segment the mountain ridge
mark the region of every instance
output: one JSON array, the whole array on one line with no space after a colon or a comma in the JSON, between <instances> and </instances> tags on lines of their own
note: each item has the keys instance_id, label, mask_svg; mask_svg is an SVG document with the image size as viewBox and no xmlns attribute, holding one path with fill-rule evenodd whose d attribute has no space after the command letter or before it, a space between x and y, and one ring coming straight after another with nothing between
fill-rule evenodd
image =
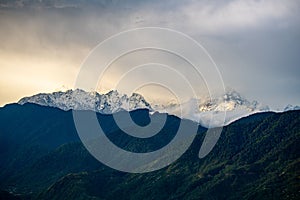
<instances>
[{"instance_id":1,"label":"mountain ridge","mask_svg":"<svg viewBox=\"0 0 300 200\"><path fill-rule=\"evenodd\" d=\"M33 103L45 106L56 107L65 110L92 110L104 114L112 114L122 110L130 111L144 108L154 112L167 113L178 116L183 119L188 119L197 122L206 127L217 127L226 125L242 117L258 112L266 111L270 110L268 106L264 106L256 101L250 102L239 94L239 93L231 89L221 96L214 98L192 99L185 103L180 104L172 103L165 105L156 104L152 105L140 94L134 93L129 96L125 94L121 94L117 91L113 90L105 94L100 94L97 92L89 92L79 89L69 90L65 92L43 93L37 94L29 97L25 97L19 100L17 104ZM213 116L215 120L211 120Z\"/></svg>"},{"instance_id":2,"label":"mountain ridge","mask_svg":"<svg viewBox=\"0 0 300 200\"><path fill-rule=\"evenodd\" d=\"M150 105L140 94L134 93L129 97L125 94L121 94L114 90L110 91L105 94L100 94L96 92L87 92L83 90L79 89L73 90L67 90L66 92L42 93L34 95L29 97L25 97L19 100L17 104L33 103L44 106L56 107L66 111L67 110L89 110L96 111L103 114L111 114L123 110L131 111L137 109L146 108L152 110Z\"/></svg>"},{"instance_id":3,"label":"mountain ridge","mask_svg":"<svg viewBox=\"0 0 300 200\"><path fill-rule=\"evenodd\" d=\"M217 144L211 152L203 159L198 159L198 152L204 137L206 128L200 129L194 141L188 150L179 160L167 167L154 172L143 174L133 174L116 171L103 165L93 158L82 145L76 136L76 130L72 129L72 111L64 111L59 109L31 104L20 105L14 104L0 108L0 131L1 153L0 190L6 190L21 197L29 199L114 199L118 197L122 199L268 199L297 199L299 195L299 170L300 111L289 111L281 113L268 112L255 114L236 121L225 127ZM141 148L154 149L142 141L127 139L115 133L114 126L106 122L108 132L112 134L112 141L127 150L138 150ZM147 124L147 119L142 116L150 112L147 110L136 110L133 117ZM158 142L167 141L167 139L155 140L154 148L160 146ZM102 120L112 116L99 114ZM175 125L181 118L173 117ZM12 140L6 140L3 136L10 136ZM49 142L54 145L44 149ZM167 135L171 129L167 130L162 136Z\"/></svg>"}]
</instances>

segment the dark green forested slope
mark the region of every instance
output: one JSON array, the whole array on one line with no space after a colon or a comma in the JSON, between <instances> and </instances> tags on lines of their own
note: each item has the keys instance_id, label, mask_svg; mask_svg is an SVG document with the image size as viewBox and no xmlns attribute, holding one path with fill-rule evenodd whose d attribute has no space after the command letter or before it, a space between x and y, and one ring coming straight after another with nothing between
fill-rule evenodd
<instances>
[{"instance_id":1,"label":"dark green forested slope","mask_svg":"<svg viewBox=\"0 0 300 200\"><path fill-rule=\"evenodd\" d=\"M199 127L199 132L191 147L178 161L163 169L154 172L143 174L131 174L116 171L104 166L93 158L85 149L78 140L74 127L71 113L51 108L47 108L34 105L10 105L12 106L0 109L1 164L0 189L21 194L16 196L11 194L9 198L54 199L300 199L300 158L299 154L300 130L300 111L291 111L283 113L265 113L257 114L244 118L224 127L221 137L211 153L203 159L199 159L197 155L204 137L205 129ZM111 137L117 144L130 150L135 150L144 147L151 150L160 147L166 143L162 142L172 139L173 130L179 122L178 118L169 116L167 125L161 134L161 139L155 138L150 141L151 145L126 137L117 130L109 116L99 116L100 121L109 124ZM132 114L139 124L147 121L147 112L143 110ZM3 191L0 195L10 195Z\"/></svg>"},{"instance_id":2,"label":"dark green forested slope","mask_svg":"<svg viewBox=\"0 0 300 200\"><path fill-rule=\"evenodd\" d=\"M200 161L197 157L197 153L202 137L199 135L189 151L177 162L166 168L158 171L146 174L128 174L118 173L109 169L90 172L85 172L68 175L58 181L49 188L42 192L39 197L45 199L69 199L67 197L82 199L200 199L300 199L300 161L299 157L300 123L300 112L293 111L281 114L261 114L255 115L241 120L226 127L217 145L209 155Z\"/></svg>"}]
</instances>

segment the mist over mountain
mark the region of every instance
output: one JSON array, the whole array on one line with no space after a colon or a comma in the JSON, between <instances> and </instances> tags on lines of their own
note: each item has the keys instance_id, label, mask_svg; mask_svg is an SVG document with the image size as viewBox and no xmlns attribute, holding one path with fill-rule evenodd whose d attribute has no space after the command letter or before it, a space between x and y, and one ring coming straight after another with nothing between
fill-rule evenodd
<instances>
[{"instance_id":1,"label":"mist over mountain","mask_svg":"<svg viewBox=\"0 0 300 200\"><path fill-rule=\"evenodd\" d=\"M226 0L218 1L196 0L0 0L0 200L300 200L300 66L300 0Z\"/></svg>"},{"instance_id":2,"label":"mist over mountain","mask_svg":"<svg viewBox=\"0 0 300 200\"><path fill-rule=\"evenodd\" d=\"M44 93L22 98L18 103L22 105L26 103L34 103L39 105L59 108L63 110L92 110L104 114L110 114L118 112L122 110L130 111L138 109L147 109L151 111L156 111L162 113L167 113L178 116L178 117L191 120L198 122L205 127L214 127L223 126L239 118L258 112L269 111L269 107L255 101L251 102L241 96L238 92L231 90L220 96L215 98L191 99L190 101L180 104L171 102L165 105L163 104L155 104L151 105L151 103L147 102L145 98L139 94L133 93L130 97L125 94L121 94L117 91L113 90L105 94L100 94L96 92L88 92L78 89L74 90L68 90L65 92L56 92L48 94Z\"/></svg>"},{"instance_id":3,"label":"mist over mountain","mask_svg":"<svg viewBox=\"0 0 300 200\"><path fill-rule=\"evenodd\" d=\"M182 118L189 119L198 122L205 127L220 127L228 124L242 117L259 112L265 112L271 109L267 106L262 104L256 101L250 102L235 90L230 89L220 96L214 97L205 97L202 99L192 99L180 105L172 104L165 106L160 107L160 106L153 107L155 111L155 109L179 116Z\"/></svg>"},{"instance_id":4,"label":"mist over mountain","mask_svg":"<svg viewBox=\"0 0 300 200\"><path fill-rule=\"evenodd\" d=\"M297 106L296 104L296 106L289 104L284 108L284 111L296 110L300 110L300 106Z\"/></svg>"}]
</instances>

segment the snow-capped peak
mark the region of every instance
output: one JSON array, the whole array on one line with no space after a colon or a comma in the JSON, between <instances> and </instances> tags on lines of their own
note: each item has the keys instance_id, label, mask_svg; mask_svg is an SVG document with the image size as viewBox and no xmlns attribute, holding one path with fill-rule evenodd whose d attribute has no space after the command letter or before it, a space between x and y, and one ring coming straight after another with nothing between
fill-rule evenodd
<instances>
[{"instance_id":1,"label":"snow-capped peak","mask_svg":"<svg viewBox=\"0 0 300 200\"><path fill-rule=\"evenodd\" d=\"M267 111L269 110L268 106L264 106L256 101L250 102L239 94L238 92L231 90L215 98L191 99L187 102L180 104L173 101L167 104L153 104L152 106L146 101L142 95L135 93L133 93L130 97L125 94L121 94L117 91L113 90L105 94L100 94L96 92L89 92L79 89L69 90L65 92L43 93L28 97L23 98L18 102L19 104L32 103L38 104L40 105L59 108L63 110L91 110L105 114L111 114L123 110L130 111L144 108L150 110L151 112L155 111L172 114L182 118L189 119L198 122L205 127L214 127L223 126L244 116L257 112Z\"/></svg>"},{"instance_id":2,"label":"snow-capped peak","mask_svg":"<svg viewBox=\"0 0 300 200\"><path fill-rule=\"evenodd\" d=\"M29 103L33 103L44 106L55 107L59 108L63 110L91 110L96 111L100 113L109 114L117 112L121 110L125 110L129 111L141 108L152 110L150 105L141 95L134 93L129 97L125 94L121 94L117 91L113 90L105 94L100 94L94 91L92 92L87 92L83 90L79 89L69 90L65 92L44 93L37 94L30 97L24 97L17 103L22 104Z\"/></svg>"},{"instance_id":3,"label":"snow-capped peak","mask_svg":"<svg viewBox=\"0 0 300 200\"><path fill-rule=\"evenodd\" d=\"M284 109L284 111L296 110L300 110L300 106L294 106L290 104L288 104Z\"/></svg>"},{"instance_id":4,"label":"snow-capped peak","mask_svg":"<svg viewBox=\"0 0 300 200\"><path fill-rule=\"evenodd\" d=\"M226 125L242 117L249 115L253 113L265 111L269 111L269 107L261 104L256 101L250 102L237 92L233 90L226 91L226 93L213 98L193 99L179 105L169 104L170 106L166 106L160 107L156 105L152 108L161 112L166 112L178 116L182 118L189 119L198 122L205 127L218 127Z\"/></svg>"},{"instance_id":5,"label":"snow-capped peak","mask_svg":"<svg viewBox=\"0 0 300 200\"><path fill-rule=\"evenodd\" d=\"M251 112L256 110L260 111L264 111L269 110L269 107L261 104L256 101L249 102L248 100L243 97L239 93L234 90L230 90L226 92L226 93L219 97L213 99L207 98L200 103L199 107L199 111L204 112L211 111L215 111L217 112L222 111L243 110L247 110Z\"/></svg>"}]
</instances>

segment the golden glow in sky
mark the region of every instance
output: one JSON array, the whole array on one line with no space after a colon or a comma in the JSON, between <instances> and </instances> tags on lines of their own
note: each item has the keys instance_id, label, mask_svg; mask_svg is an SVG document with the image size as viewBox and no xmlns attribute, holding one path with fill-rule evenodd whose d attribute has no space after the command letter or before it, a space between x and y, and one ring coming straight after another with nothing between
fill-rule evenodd
<instances>
[{"instance_id":1,"label":"golden glow in sky","mask_svg":"<svg viewBox=\"0 0 300 200\"><path fill-rule=\"evenodd\" d=\"M40 92L51 92L62 89L63 86L67 88L72 88L77 75L81 60L83 60L84 55L73 59L57 55L42 55L40 54L36 57L19 53L7 52L2 52L0 55L0 64L1 68L0 79L0 105L14 102L23 97L33 95Z\"/></svg>"},{"instance_id":2,"label":"golden glow in sky","mask_svg":"<svg viewBox=\"0 0 300 200\"><path fill-rule=\"evenodd\" d=\"M160 27L173 29L187 34L204 46L217 64L222 75L225 85L240 92L250 99L257 100L274 108L281 108L289 104L298 105L300 97L299 66L300 38L299 1L295 0L280 1L280 0L250 1L230 0L219 3L215 1L195 1L191 0L181 1L156 1L152 4L147 1L104 1L97 6L86 5L86 1L77 1L64 5L64 1L58 6L58 1L47 1L47 5L42 4L42 1L29 1L33 5L21 4L17 1L4 1L0 6L0 106L16 102L21 98L43 92L54 92L63 88L74 89L74 85L82 63L94 47L104 40L123 31L134 28L149 27ZM167 101L174 99L167 91L153 87L139 88L139 92L145 97L155 101L158 96ZM104 82L98 86L100 93L113 89L113 85L122 70L112 70L110 75L106 76ZM143 74L134 80L147 78L149 74ZM179 91L183 91L182 85L178 84ZM115 69L122 69L122 63ZM138 76L132 73L132 77ZM132 41L123 41L129 43Z\"/></svg>"}]
</instances>

